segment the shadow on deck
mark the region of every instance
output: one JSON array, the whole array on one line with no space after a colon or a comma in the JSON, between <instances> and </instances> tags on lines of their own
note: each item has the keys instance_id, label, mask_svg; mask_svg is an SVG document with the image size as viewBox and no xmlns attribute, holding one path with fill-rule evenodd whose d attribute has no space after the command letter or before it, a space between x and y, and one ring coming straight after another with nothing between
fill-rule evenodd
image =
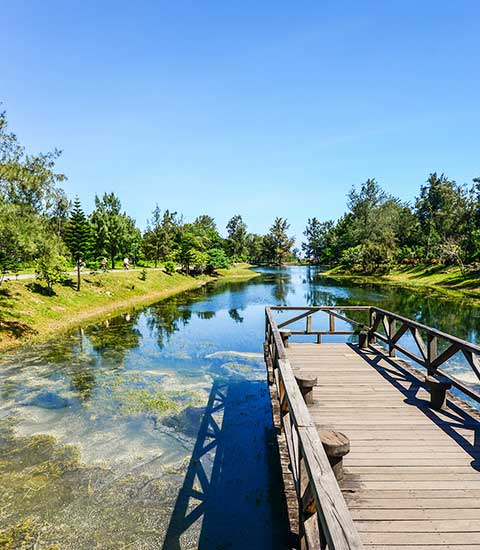
<instances>
[{"instance_id":1,"label":"shadow on deck","mask_svg":"<svg viewBox=\"0 0 480 550\"><path fill-rule=\"evenodd\" d=\"M441 411L436 411L431 408L428 400L417 396L418 392L421 388L425 389L425 383L406 368L402 367L398 360L393 360L385 354L379 353L374 349L374 354L363 351L356 346L349 344L350 348L361 357L395 388L405 396L404 403L418 409L461 447L466 452L472 457L471 467L475 470L480 471L480 423L477 417L458 405L454 400L448 398L448 408ZM473 444L457 431L459 429L471 431L473 436ZM389 363L389 368L379 364L382 360ZM409 383L408 388L404 387L400 382Z\"/></svg>"}]
</instances>

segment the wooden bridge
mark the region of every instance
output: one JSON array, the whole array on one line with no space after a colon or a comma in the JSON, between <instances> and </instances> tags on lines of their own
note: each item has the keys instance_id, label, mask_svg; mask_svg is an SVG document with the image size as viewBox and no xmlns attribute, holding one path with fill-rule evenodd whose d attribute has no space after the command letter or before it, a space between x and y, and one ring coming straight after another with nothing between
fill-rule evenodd
<instances>
[{"instance_id":1,"label":"wooden bridge","mask_svg":"<svg viewBox=\"0 0 480 550\"><path fill-rule=\"evenodd\" d=\"M292 548L308 548L391 550L480 550L480 394L471 386L452 376L448 361L457 354L480 382L480 347L379 308L368 306L341 306L337 307L272 307L266 309L265 355L289 518ZM345 339L345 335L355 335L356 343L324 343L328 340ZM404 359L395 357L398 351Z\"/></svg>"}]
</instances>

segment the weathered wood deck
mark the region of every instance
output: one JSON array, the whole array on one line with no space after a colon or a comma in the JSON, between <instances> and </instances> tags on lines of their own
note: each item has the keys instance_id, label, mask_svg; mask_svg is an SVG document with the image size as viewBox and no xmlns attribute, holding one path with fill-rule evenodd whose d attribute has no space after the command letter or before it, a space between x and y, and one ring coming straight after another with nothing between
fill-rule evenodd
<instances>
[{"instance_id":1,"label":"weathered wood deck","mask_svg":"<svg viewBox=\"0 0 480 550\"><path fill-rule=\"evenodd\" d=\"M480 407L472 408L462 396L480 403L479 391L451 375L447 361L458 352L480 381L480 347L373 306L289 307L266 308L265 355L292 538L292 547L305 549L324 548L348 550L364 548L372 550L480 550ZM358 334L358 343L321 343L325 336ZM312 316L316 313L328 314L328 324L312 331ZM295 316L277 321L272 311L286 311ZM343 477L336 452L344 453L349 442L351 451L343 457ZM315 337L316 342L294 342L298 335ZM411 335L417 351L404 338ZM396 358L397 350L411 362ZM445 391L451 386L456 389L456 395ZM335 319L343 323L339 331L335 326ZM302 320L306 322L305 330L297 326ZM370 315L367 322L359 320L366 314ZM353 313L357 319L347 317Z\"/></svg>"},{"instance_id":2,"label":"weathered wood deck","mask_svg":"<svg viewBox=\"0 0 480 550\"><path fill-rule=\"evenodd\" d=\"M313 390L315 404L307 406L318 430L334 429L344 433L350 439L351 451L343 459L345 476L339 484L365 548L394 550L419 548L430 549L480 550L480 425L469 415L456 407L437 412L429 407L430 395L400 362L372 350L362 351L355 345L339 344L290 343L286 353L295 374L317 376L318 384Z\"/></svg>"}]
</instances>

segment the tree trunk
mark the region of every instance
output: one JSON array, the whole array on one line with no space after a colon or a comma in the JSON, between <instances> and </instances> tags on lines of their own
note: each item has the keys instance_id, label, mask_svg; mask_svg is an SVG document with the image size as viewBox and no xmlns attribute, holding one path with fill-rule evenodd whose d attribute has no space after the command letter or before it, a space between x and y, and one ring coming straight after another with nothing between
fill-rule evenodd
<instances>
[{"instance_id":1,"label":"tree trunk","mask_svg":"<svg viewBox=\"0 0 480 550\"><path fill-rule=\"evenodd\" d=\"M77 291L80 291L81 283L81 278L80 274L81 264L80 260L77 260Z\"/></svg>"},{"instance_id":2,"label":"tree trunk","mask_svg":"<svg viewBox=\"0 0 480 550\"><path fill-rule=\"evenodd\" d=\"M115 256L113 253L111 256L111 267L113 271L115 268Z\"/></svg>"}]
</instances>

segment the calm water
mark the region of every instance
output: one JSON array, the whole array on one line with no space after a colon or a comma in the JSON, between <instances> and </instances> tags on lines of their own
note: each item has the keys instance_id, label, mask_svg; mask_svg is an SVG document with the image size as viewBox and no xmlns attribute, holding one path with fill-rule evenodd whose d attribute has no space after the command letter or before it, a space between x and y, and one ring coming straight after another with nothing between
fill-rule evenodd
<instances>
[{"instance_id":1,"label":"calm water","mask_svg":"<svg viewBox=\"0 0 480 550\"><path fill-rule=\"evenodd\" d=\"M279 475L273 451L271 417L262 354L265 304L306 305L375 304L477 343L480 309L465 301L449 301L432 292L413 292L396 288L339 285L312 268L294 267L281 270L262 270L262 276L247 283L216 284L76 330L51 341L2 358L0 372L0 529L9 529L7 536L30 538L32 549L152 549L156 548L253 549L284 548L285 537L278 485ZM454 357L448 367L463 379L474 382L464 360ZM319 315L314 328L325 324Z\"/></svg>"}]
</instances>

